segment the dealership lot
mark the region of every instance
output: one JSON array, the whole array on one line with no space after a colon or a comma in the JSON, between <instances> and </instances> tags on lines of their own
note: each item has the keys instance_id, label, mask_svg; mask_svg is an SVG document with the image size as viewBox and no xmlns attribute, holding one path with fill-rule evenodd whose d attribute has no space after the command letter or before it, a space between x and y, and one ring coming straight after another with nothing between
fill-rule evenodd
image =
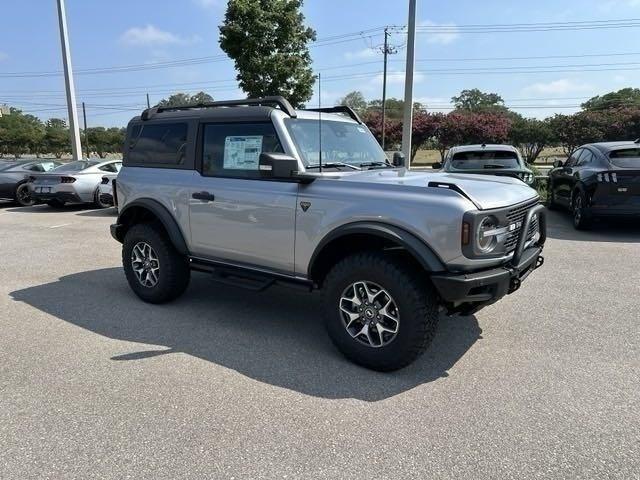
<instances>
[{"instance_id":1,"label":"dealership lot","mask_svg":"<svg viewBox=\"0 0 640 480\"><path fill-rule=\"evenodd\" d=\"M443 318L433 344L424 357L404 370L387 375L365 370L346 361L334 350L320 323L318 294L300 294L280 287L258 294L212 283L205 275L195 274L186 295L164 307L144 304L130 291L120 267L120 245L110 238L107 227L114 221L114 210L52 209L46 206L19 208L0 206L0 447L0 478L489 478L639 478L640 465L640 227L606 224L590 232L575 232L567 215L550 212L545 266L533 274L520 291L471 317Z\"/></svg>"}]
</instances>

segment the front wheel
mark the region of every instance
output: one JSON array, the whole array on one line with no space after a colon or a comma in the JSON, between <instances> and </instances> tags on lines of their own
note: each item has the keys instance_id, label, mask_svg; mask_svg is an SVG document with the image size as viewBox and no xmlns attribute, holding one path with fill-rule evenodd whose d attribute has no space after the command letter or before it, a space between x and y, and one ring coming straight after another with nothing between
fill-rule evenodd
<instances>
[{"instance_id":1,"label":"front wheel","mask_svg":"<svg viewBox=\"0 0 640 480\"><path fill-rule=\"evenodd\" d=\"M337 348L350 360L365 367L380 371L393 371L404 367L411 363L425 351L435 334L438 318L438 297L423 273L399 259L392 259L379 252L366 252L347 257L333 267L325 279L323 290L323 306L328 333Z\"/></svg>"},{"instance_id":2,"label":"front wheel","mask_svg":"<svg viewBox=\"0 0 640 480\"><path fill-rule=\"evenodd\" d=\"M179 253L162 230L157 226L150 224L137 224L130 228L125 235L122 252L122 259L126 277L131 288L143 301L156 304L168 302L180 296L186 289L190 280L190 270L187 258Z\"/></svg>"},{"instance_id":3,"label":"front wheel","mask_svg":"<svg viewBox=\"0 0 640 480\"><path fill-rule=\"evenodd\" d=\"M93 201L94 206L98 209L104 209L108 208L112 206L110 203L106 203L100 200L100 190L99 188L95 190L94 197L94 203Z\"/></svg>"}]
</instances>

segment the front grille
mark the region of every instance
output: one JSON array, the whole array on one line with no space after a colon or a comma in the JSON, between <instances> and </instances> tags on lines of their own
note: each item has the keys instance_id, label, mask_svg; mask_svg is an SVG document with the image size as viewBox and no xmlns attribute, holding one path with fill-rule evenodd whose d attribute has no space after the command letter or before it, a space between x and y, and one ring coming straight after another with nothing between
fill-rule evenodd
<instances>
[{"instance_id":1,"label":"front grille","mask_svg":"<svg viewBox=\"0 0 640 480\"><path fill-rule=\"evenodd\" d=\"M513 208L508 211L506 216L510 225L516 224L516 228L508 234L504 244L507 252L510 252L516 248L519 235L523 224L527 214L530 209L536 206L540 202L537 200L523 204ZM527 241L532 239L538 230L538 220L536 215L531 221L527 235Z\"/></svg>"}]
</instances>

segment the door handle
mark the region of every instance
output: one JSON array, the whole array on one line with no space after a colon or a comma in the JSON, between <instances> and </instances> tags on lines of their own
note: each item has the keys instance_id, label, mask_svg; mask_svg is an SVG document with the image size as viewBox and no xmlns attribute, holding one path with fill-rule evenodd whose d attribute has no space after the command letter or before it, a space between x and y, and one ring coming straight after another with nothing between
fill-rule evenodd
<instances>
[{"instance_id":1,"label":"door handle","mask_svg":"<svg viewBox=\"0 0 640 480\"><path fill-rule=\"evenodd\" d=\"M195 199L203 201L213 201L215 200L215 196L208 192L205 191L201 192L196 192L192 194L192 198Z\"/></svg>"}]
</instances>

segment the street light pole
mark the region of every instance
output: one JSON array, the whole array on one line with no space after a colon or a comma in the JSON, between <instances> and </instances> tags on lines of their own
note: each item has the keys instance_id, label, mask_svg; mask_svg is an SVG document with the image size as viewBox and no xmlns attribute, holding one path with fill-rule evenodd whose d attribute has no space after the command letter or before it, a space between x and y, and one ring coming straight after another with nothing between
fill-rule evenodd
<instances>
[{"instance_id":1,"label":"street light pole","mask_svg":"<svg viewBox=\"0 0 640 480\"><path fill-rule=\"evenodd\" d=\"M388 27L385 27L384 32L384 43L383 52L384 56L383 81L382 104L382 147L385 151L386 135L386 102L387 80L388 55L389 53L388 37L389 37Z\"/></svg>"},{"instance_id":2,"label":"street light pole","mask_svg":"<svg viewBox=\"0 0 640 480\"><path fill-rule=\"evenodd\" d=\"M415 46L416 24L416 0L409 0L408 36L406 65L405 74L405 86L404 115L402 145L402 150L407 160L407 167L410 167L412 136L413 102L413 82L415 62Z\"/></svg>"},{"instance_id":3,"label":"street light pole","mask_svg":"<svg viewBox=\"0 0 640 480\"><path fill-rule=\"evenodd\" d=\"M70 134L73 160L79 160L82 156L82 149L79 130L76 101L75 96L75 89L69 45L64 0L57 0L60 34L64 72Z\"/></svg>"}]
</instances>

